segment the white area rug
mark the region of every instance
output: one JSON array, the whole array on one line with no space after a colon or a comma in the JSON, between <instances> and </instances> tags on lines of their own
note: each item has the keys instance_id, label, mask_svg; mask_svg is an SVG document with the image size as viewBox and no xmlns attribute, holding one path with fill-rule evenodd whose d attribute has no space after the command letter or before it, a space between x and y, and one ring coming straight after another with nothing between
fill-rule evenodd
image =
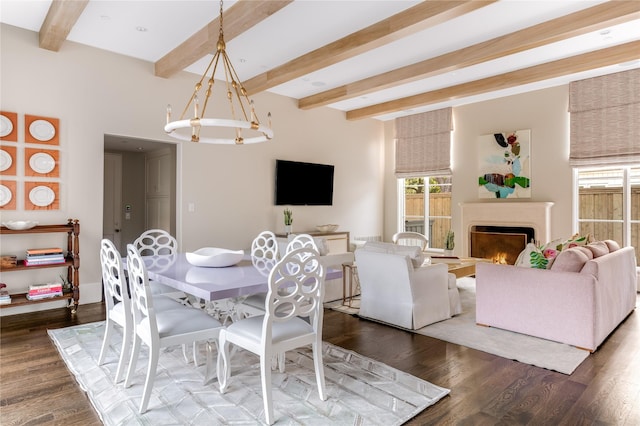
<instances>
[{"instance_id":1,"label":"white area rug","mask_svg":"<svg viewBox=\"0 0 640 426\"><path fill-rule=\"evenodd\" d=\"M157 375L147 413L140 415L138 409L146 371L147 351L142 352L132 386L125 389L121 383L113 385L120 344L120 335L107 356L105 364L96 366L104 330L104 321L47 331L69 369L88 396L105 425L216 425L220 424L251 425L264 423L259 361L256 356L243 350L236 351L232 359L232 375L229 390L224 394L219 394L217 379L207 386L203 385L205 367L185 363L180 347L169 348L161 353ZM448 390L352 352L324 342L324 355L326 389L329 396L328 401L321 401L318 396L310 347L286 353L286 373L273 372L273 396L276 425L400 425L449 394Z\"/></svg>"},{"instance_id":2,"label":"white area rug","mask_svg":"<svg viewBox=\"0 0 640 426\"><path fill-rule=\"evenodd\" d=\"M359 311L360 303L360 296L355 296L351 302L351 306L345 304L340 300L330 302L326 302L324 305L325 308L335 310L344 313L353 315L357 315Z\"/></svg>"},{"instance_id":3,"label":"white area rug","mask_svg":"<svg viewBox=\"0 0 640 426\"><path fill-rule=\"evenodd\" d=\"M447 320L436 323L415 331L417 333L482 351L513 360L570 375L588 357L589 352L572 346L496 328L479 326L475 322L475 278L468 277L456 280L460 294L463 313ZM334 303L325 307L351 314L357 314L358 310Z\"/></svg>"}]
</instances>

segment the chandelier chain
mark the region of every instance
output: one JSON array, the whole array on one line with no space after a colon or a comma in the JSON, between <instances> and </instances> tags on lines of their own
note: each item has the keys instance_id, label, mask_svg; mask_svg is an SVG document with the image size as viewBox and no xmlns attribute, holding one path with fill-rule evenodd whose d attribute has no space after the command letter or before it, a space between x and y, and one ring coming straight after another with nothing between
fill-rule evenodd
<instances>
[{"instance_id":1,"label":"chandelier chain","mask_svg":"<svg viewBox=\"0 0 640 426\"><path fill-rule=\"evenodd\" d=\"M237 144L265 142L273 137L273 132L271 128L271 114L267 113L268 125L262 125L255 112L254 103L249 97L227 54L223 30L223 0L220 0L219 31L219 37L214 55L201 78L195 85L191 96L179 119L171 122L171 106L167 105L167 123L164 130L171 136L184 141L228 144L233 143ZM226 85L226 97L231 115L231 119L221 118L206 118L205 114L213 91L215 74L220 61L222 66ZM200 133L203 128L222 128L233 129L235 134L234 138L223 137L201 138ZM243 129L258 132L259 136L245 139L242 134ZM191 137L180 134L175 130L191 128ZM191 105L193 109L193 118L185 118ZM201 89L204 90L203 99L199 99L198 94ZM210 73L206 88L203 88L203 82Z\"/></svg>"}]
</instances>

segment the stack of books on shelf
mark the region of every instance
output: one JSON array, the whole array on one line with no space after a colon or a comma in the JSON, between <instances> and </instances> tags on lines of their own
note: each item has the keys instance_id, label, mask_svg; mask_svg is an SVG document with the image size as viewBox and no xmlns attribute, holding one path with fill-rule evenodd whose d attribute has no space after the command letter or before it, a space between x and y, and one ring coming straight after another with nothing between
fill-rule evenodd
<instances>
[{"instance_id":1,"label":"stack of books on shelf","mask_svg":"<svg viewBox=\"0 0 640 426\"><path fill-rule=\"evenodd\" d=\"M49 284L33 285L29 285L29 290L26 296L28 300L37 300L55 297L58 296L62 296L63 292L61 283L47 283Z\"/></svg>"},{"instance_id":2,"label":"stack of books on shelf","mask_svg":"<svg viewBox=\"0 0 640 426\"><path fill-rule=\"evenodd\" d=\"M37 266L54 264L63 263L65 262L64 254L61 248L46 248L42 249L28 249L24 262L25 266Z\"/></svg>"},{"instance_id":3,"label":"stack of books on shelf","mask_svg":"<svg viewBox=\"0 0 640 426\"><path fill-rule=\"evenodd\" d=\"M4 284L2 284L3 288L0 288L0 305L10 304L11 302L11 298L9 293L7 289L5 287L7 286Z\"/></svg>"}]
</instances>

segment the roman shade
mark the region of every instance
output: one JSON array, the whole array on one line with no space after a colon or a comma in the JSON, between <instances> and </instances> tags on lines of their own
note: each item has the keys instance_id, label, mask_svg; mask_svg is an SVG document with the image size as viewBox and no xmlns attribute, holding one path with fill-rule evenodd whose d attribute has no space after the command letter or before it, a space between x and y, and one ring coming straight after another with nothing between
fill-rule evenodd
<instances>
[{"instance_id":1,"label":"roman shade","mask_svg":"<svg viewBox=\"0 0 640 426\"><path fill-rule=\"evenodd\" d=\"M396 157L395 176L401 178L420 176L434 176L451 174L450 150L451 140L451 133L453 129L452 108L447 108L404 117L397 118L395 122L396 138Z\"/></svg>"},{"instance_id":2,"label":"roman shade","mask_svg":"<svg viewBox=\"0 0 640 426\"><path fill-rule=\"evenodd\" d=\"M569 87L570 137L570 165L577 166L626 165L640 162L640 68L613 74L572 82Z\"/></svg>"}]
</instances>

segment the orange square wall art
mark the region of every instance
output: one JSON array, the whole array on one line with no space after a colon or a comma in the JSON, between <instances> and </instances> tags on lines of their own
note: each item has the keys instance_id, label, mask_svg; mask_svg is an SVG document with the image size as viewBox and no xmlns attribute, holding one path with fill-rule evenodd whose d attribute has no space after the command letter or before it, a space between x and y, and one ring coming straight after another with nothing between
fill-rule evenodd
<instances>
[{"instance_id":1,"label":"orange square wall art","mask_svg":"<svg viewBox=\"0 0 640 426\"><path fill-rule=\"evenodd\" d=\"M7 141L16 142L18 141L17 122L17 113L12 112L0 111L0 140Z\"/></svg>"},{"instance_id":2,"label":"orange square wall art","mask_svg":"<svg viewBox=\"0 0 640 426\"><path fill-rule=\"evenodd\" d=\"M0 210L16 210L17 206L16 194L17 182L13 180L0 180Z\"/></svg>"},{"instance_id":3,"label":"orange square wall art","mask_svg":"<svg viewBox=\"0 0 640 426\"><path fill-rule=\"evenodd\" d=\"M25 210L58 210L60 207L60 198L59 183L55 182L24 182L25 190Z\"/></svg>"},{"instance_id":4,"label":"orange square wall art","mask_svg":"<svg viewBox=\"0 0 640 426\"><path fill-rule=\"evenodd\" d=\"M6 144L0 144L0 176L16 176L17 172L17 147Z\"/></svg>"},{"instance_id":5,"label":"orange square wall art","mask_svg":"<svg viewBox=\"0 0 640 426\"><path fill-rule=\"evenodd\" d=\"M49 150L33 148L25 148L25 176L34 177L60 177L59 151L53 149Z\"/></svg>"},{"instance_id":6,"label":"orange square wall art","mask_svg":"<svg viewBox=\"0 0 640 426\"><path fill-rule=\"evenodd\" d=\"M25 115L25 143L32 143L54 145L59 145L59 119L55 118L30 115Z\"/></svg>"}]
</instances>

